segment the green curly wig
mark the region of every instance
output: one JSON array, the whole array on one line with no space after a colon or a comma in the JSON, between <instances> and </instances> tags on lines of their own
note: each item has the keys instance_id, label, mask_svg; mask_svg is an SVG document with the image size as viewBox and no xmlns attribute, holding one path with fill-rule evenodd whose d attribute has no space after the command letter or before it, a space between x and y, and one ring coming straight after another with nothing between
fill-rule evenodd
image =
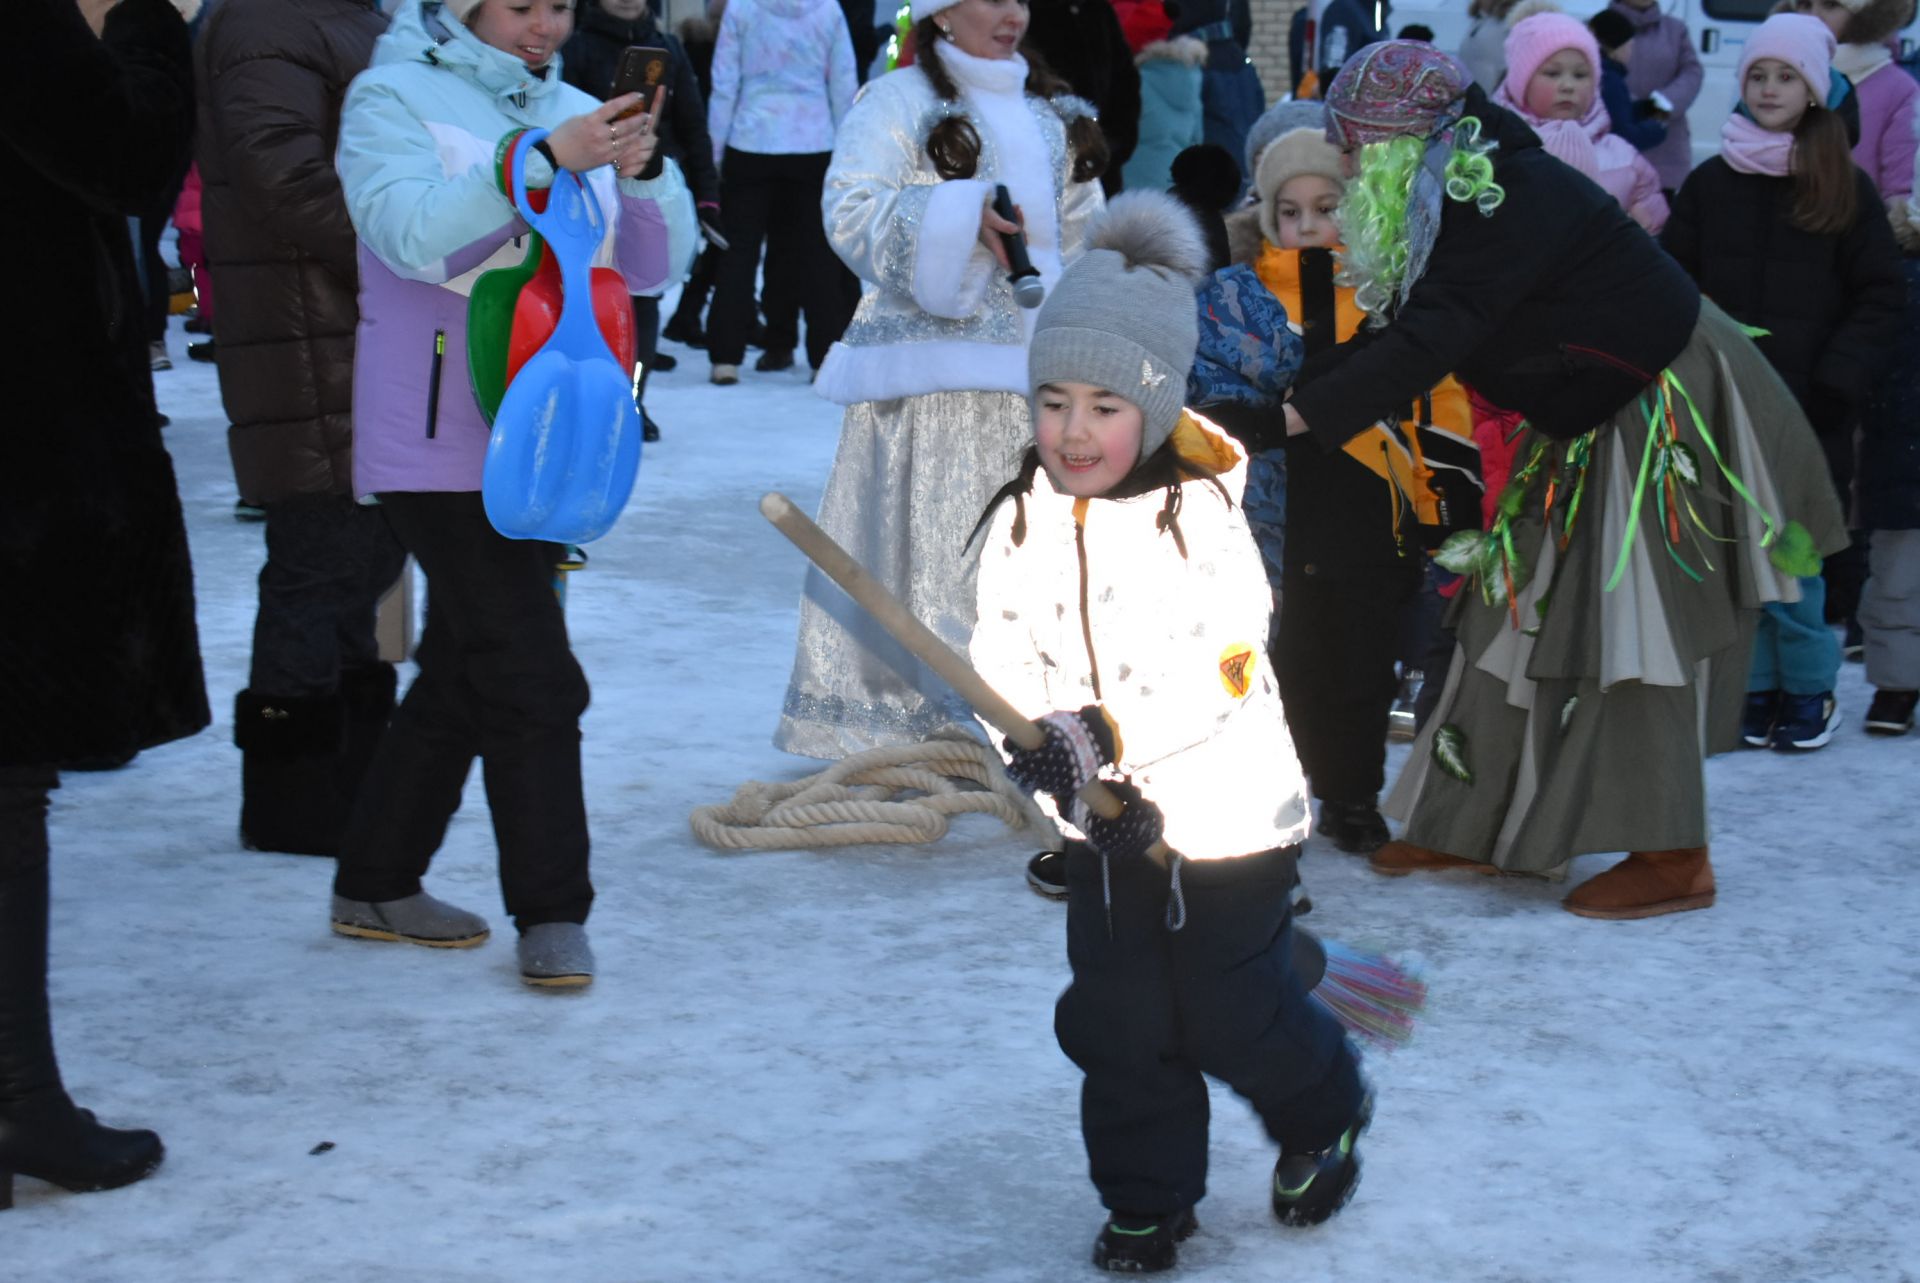
<instances>
[{"instance_id":1,"label":"green curly wig","mask_svg":"<svg viewBox=\"0 0 1920 1283\"><path fill-rule=\"evenodd\" d=\"M1428 140L1404 135L1364 145L1357 152L1357 176L1347 186L1335 218L1343 233L1342 282L1356 288L1356 303L1376 325L1384 324L1390 307L1403 299L1423 269L1437 226L1426 227L1424 239L1415 226L1414 193L1430 145ZM1441 174L1446 200L1474 204L1483 215L1490 215L1504 200L1505 192L1494 179L1493 142L1482 138L1479 119L1465 116L1432 141L1450 148ZM1437 208L1428 221L1437 222Z\"/></svg>"}]
</instances>

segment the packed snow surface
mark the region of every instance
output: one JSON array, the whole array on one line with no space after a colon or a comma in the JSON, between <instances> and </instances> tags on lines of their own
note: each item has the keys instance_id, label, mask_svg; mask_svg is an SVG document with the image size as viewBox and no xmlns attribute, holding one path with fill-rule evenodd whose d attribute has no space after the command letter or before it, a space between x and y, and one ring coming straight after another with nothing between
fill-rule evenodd
<instances>
[{"instance_id":1,"label":"packed snow surface","mask_svg":"<svg viewBox=\"0 0 1920 1283\"><path fill-rule=\"evenodd\" d=\"M594 689L584 744L598 897L590 926L601 974L584 995L533 992L518 982L478 770L427 886L492 918L496 936L477 952L445 952L340 939L327 931L330 861L242 851L236 837L240 759L231 742L231 698L245 683L262 527L238 524L214 370L186 362L175 328L176 369L155 375L192 540L213 727L110 774L68 776L54 803L53 1000L68 1085L109 1122L156 1127L169 1147L160 1173L125 1191L77 1197L22 1179L15 1211L0 1214L0 1278L7 1280L746 1280L1069 1280L1095 1277L1086 1255L1101 1219L1076 1128L1078 1076L1052 1039L1052 1002L1067 980L1061 909L1023 886L1030 839L973 816L933 846L722 855L693 842L686 816L749 779L790 779L813 768L768 746L788 673L803 560L756 512L761 493L777 488L811 511L830 465L839 418L795 370L710 388L704 356L686 351L649 394L666 440L648 448L630 509L571 584L569 627ZM1560 910L1563 884L1450 876L1386 880L1315 839L1303 864L1319 932L1421 963L1433 1004L1410 1047L1368 1059L1379 1105L1356 1201L1323 1229L1283 1232L1266 1208L1271 1149L1248 1108L1217 1088L1211 1188L1181 1270L1207 1280L1512 1280L1518 1283L1859 1283L1920 1278L1920 979L1913 926L1920 917L1920 737L1874 741L1859 730L1869 691L1851 664L1839 692L1849 721L1828 749L1801 757L1751 752L1710 763L1718 906L1640 923L1588 922Z\"/></svg>"}]
</instances>

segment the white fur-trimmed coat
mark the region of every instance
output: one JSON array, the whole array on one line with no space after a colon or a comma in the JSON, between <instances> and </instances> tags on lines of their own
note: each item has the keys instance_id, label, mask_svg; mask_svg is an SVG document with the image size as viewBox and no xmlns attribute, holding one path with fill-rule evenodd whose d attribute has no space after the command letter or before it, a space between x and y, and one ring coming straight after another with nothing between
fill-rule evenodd
<instances>
[{"instance_id":1,"label":"white fur-trimmed coat","mask_svg":"<svg viewBox=\"0 0 1920 1283\"><path fill-rule=\"evenodd\" d=\"M844 405L945 391L1004 391L1028 395L1026 350L1035 314L1016 307L1005 274L978 240L981 207L1002 181L1024 214L1030 256L1048 289L1083 248L1088 222L1104 203L1099 182L1074 183L1065 123L1050 101L1024 92L1025 61L973 59L941 41L937 53L963 93L958 104L944 104L919 66L903 68L867 85L839 130L823 193L822 212L829 243L863 282L862 299L851 323L824 363L815 384L818 394ZM927 134L944 115L964 112L983 140L976 177L941 181L925 149Z\"/></svg>"}]
</instances>

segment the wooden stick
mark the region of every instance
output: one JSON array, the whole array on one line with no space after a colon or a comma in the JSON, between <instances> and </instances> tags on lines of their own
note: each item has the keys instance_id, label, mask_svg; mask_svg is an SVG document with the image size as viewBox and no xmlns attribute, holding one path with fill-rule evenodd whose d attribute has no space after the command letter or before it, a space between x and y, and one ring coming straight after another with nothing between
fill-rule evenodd
<instances>
[{"instance_id":1,"label":"wooden stick","mask_svg":"<svg viewBox=\"0 0 1920 1283\"><path fill-rule=\"evenodd\" d=\"M761 513L904 647L954 688L969 704L1016 745L1029 751L1045 744L1045 733L990 687L964 659L908 611L906 607L784 495L771 491L760 500ZM1107 819L1118 818L1126 810L1120 798L1096 779L1083 787L1078 796L1093 813ZM1148 855L1164 861L1168 848L1159 841Z\"/></svg>"}]
</instances>

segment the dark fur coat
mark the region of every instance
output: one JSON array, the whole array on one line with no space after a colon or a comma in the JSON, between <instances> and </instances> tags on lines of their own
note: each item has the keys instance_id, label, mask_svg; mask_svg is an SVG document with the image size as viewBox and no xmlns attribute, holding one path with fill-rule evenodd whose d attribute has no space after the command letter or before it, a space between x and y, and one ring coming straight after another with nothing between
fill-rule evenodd
<instances>
[{"instance_id":1,"label":"dark fur coat","mask_svg":"<svg viewBox=\"0 0 1920 1283\"><path fill-rule=\"evenodd\" d=\"M0 347L0 385L7 389L7 412L0 424L0 576L7 602L0 624L0 766L42 765L124 757L141 748L192 734L209 722L194 616L191 567L173 469L157 424L127 217L150 206L178 181L186 166L193 118L191 66L185 24L166 0L125 0L110 12L101 40L87 28L73 0L10 0L11 32L34 57L0 88L0 166L15 180L6 215L10 292L33 316Z\"/></svg>"}]
</instances>

